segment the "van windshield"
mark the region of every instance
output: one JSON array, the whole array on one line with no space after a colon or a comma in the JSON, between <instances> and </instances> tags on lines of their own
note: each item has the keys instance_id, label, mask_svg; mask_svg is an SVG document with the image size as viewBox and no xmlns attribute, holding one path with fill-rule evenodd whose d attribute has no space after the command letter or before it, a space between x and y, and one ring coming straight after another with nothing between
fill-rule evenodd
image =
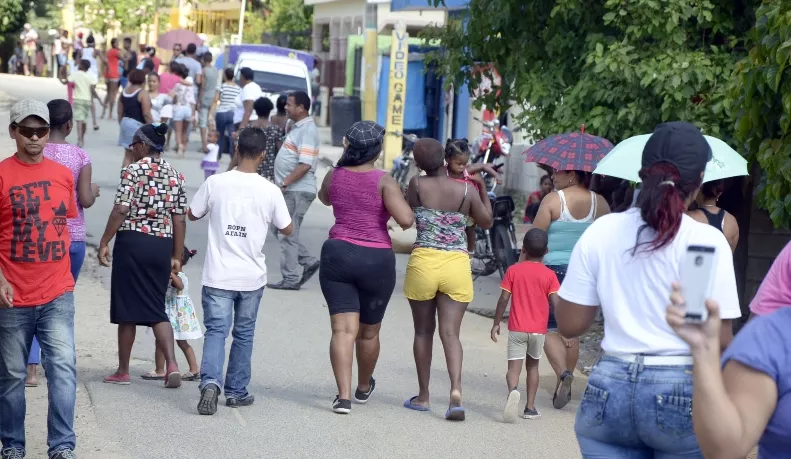
<instances>
[{"instance_id":1,"label":"van windshield","mask_svg":"<svg viewBox=\"0 0 791 459\"><path fill-rule=\"evenodd\" d=\"M294 76L262 71L254 70L254 82L258 84L264 92L273 93L283 93L297 91L308 92L307 79Z\"/></svg>"}]
</instances>

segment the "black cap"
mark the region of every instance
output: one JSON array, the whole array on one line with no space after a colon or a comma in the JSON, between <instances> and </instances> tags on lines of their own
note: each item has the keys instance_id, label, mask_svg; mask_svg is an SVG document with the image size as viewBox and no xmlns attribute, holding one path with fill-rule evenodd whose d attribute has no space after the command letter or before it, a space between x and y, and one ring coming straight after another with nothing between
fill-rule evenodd
<instances>
[{"instance_id":1,"label":"black cap","mask_svg":"<svg viewBox=\"0 0 791 459\"><path fill-rule=\"evenodd\" d=\"M345 135L351 148L367 148L382 143L385 129L380 125L372 121L358 121L348 129Z\"/></svg>"},{"instance_id":2,"label":"black cap","mask_svg":"<svg viewBox=\"0 0 791 459\"><path fill-rule=\"evenodd\" d=\"M699 129L688 122L676 121L661 124L657 126L645 145L642 155L642 167L646 168L660 162L665 162L673 165L678 169L681 181L688 182L699 181L708 161L712 158L711 148Z\"/></svg>"}]
</instances>

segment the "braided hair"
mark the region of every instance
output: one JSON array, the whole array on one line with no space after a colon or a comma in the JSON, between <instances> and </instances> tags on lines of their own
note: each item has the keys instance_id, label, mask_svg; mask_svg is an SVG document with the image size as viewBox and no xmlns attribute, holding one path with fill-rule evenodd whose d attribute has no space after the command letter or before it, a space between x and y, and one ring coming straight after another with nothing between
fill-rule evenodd
<instances>
[{"instance_id":1,"label":"braided hair","mask_svg":"<svg viewBox=\"0 0 791 459\"><path fill-rule=\"evenodd\" d=\"M469 146L469 142L465 137L460 139L448 139L445 146L445 157L446 161L454 157L461 156L469 156L471 153Z\"/></svg>"}]
</instances>

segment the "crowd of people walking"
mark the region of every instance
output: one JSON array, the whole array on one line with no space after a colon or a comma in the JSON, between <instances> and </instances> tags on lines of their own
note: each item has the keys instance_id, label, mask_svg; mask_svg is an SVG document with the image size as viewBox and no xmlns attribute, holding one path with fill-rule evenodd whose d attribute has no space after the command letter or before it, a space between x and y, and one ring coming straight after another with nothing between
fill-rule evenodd
<instances>
[{"instance_id":1,"label":"crowd of people walking","mask_svg":"<svg viewBox=\"0 0 791 459\"><path fill-rule=\"evenodd\" d=\"M266 287L295 292L317 274L330 317L329 355L337 390L330 409L344 415L373 397L381 345L379 336L396 283L396 260L387 226L392 218L403 230L416 226L416 240L406 268L403 291L412 311L417 393L403 401L404 408L422 413L431 410L430 378L435 331L439 331L450 383L445 420L464 421L467 413L463 398L461 324L474 292L469 255L469 227L492 227L493 208L478 166L457 168L454 160L467 142L420 139L412 150L420 174L412 179L405 194L390 175L376 167L386 130L372 121L357 122L345 134L343 155L318 184L320 138L306 92L291 92L274 103L263 96L249 68L241 69L238 87L232 73L213 70L211 54L196 58L194 44L162 74L131 67L115 42L106 55L92 52L90 36L76 72L64 80L73 86L74 100L22 101L12 107L9 130L18 150L0 166L0 328L0 458L24 458L25 387L38 385L36 366L43 363L49 388L48 441L50 459L75 458L74 418L76 386L73 289L85 256L84 209L93 205L101 190L92 181L91 159L83 149L87 118L95 93L95 58L116 66L104 78L117 84L121 94L103 101L111 116L115 98L124 158L113 205L97 250L100 264L111 267L110 322L118 327L118 366L103 382L131 385L130 360L138 326L151 327L155 338L155 368L140 377L176 389L185 381L199 381L198 414L214 415L222 395L228 408L248 407L256 402L250 387L257 313ZM791 367L784 365L791 350L788 278L791 271L791 245L780 254L750 307L757 317L734 339L731 322L741 315L731 254L739 241L736 219L718 205L724 183L702 181L712 150L699 130L689 123L673 122L658 125L642 151L641 186L634 206L620 206L612 213L607 199L590 188L591 173L555 167L528 204L532 228L524 235L519 262L506 270L490 336L496 343L509 305L503 420L513 423L519 415L521 367L526 367L524 419L537 419L538 362L545 354L556 376L552 406L562 410L571 400L580 339L601 313L604 320L603 354L588 378L574 427L583 457L743 457L758 443L762 458L780 458L788 449ZM718 255L707 321L692 325L685 318L679 275L687 246L712 246ZM203 181L190 201L184 176L165 157L172 130L178 155L184 155L191 125L200 129ZM202 323L190 296L184 267L197 251L186 248L187 221L208 220L201 288ZM335 221L317 259L299 238L304 217L315 199L332 208ZM270 283L263 248L270 233L279 240L281 281ZM188 371L181 373L174 353L177 344L187 358ZM188 341L204 338L200 361ZM232 156L227 172L218 171L223 152ZM76 126L78 146L65 140ZM226 366L226 337L233 336ZM358 380L352 384L355 356Z\"/></svg>"}]
</instances>

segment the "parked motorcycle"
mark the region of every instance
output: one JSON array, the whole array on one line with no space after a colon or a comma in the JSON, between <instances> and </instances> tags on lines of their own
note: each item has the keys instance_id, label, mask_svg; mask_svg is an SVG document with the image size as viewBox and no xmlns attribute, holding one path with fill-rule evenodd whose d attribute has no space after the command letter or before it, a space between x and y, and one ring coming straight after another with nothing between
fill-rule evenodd
<instances>
[{"instance_id":1,"label":"parked motorcycle","mask_svg":"<svg viewBox=\"0 0 791 459\"><path fill-rule=\"evenodd\" d=\"M396 181L405 193L410 179L410 174L414 160L412 153L413 146L419 139L415 134L405 134L401 132L391 132L390 135L394 135L403 138L403 147L402 154L393 161L393 167L391 171L391 175Z\"/></svg>"},{"instance_id":2,"label":"parked motorcycle","mask_svg":"<svg viewBox=\"0 0 791 459\"><path fill-rule=\"evenodd\" d=\"M501 127L497 119L490 121L483 121L477 118L473 118L484 125L484 132L473 143L478 147L473 149L474 156L471 160L472 163L490 163L495 170L499 173L505 164L505 160L510 154L511 147L513 142L513 135L506 125ZM489 191L493 190L494 182L494 177L485 177L485 182Z\"/></svg>"},{"instance_id":3,"label":"parked motorcycle","mask_svg":"<svg viewBox=\"0 0 791 459\"><path fill-rule=\"evenodd\" d=\"M508 195L496 196L494 191L498 185L493 182L492 189L489 193L493 212L493 226L489 229L476 228L476 243L472 263L472 271L474 280L481 276L487 276L497 271L502 279L508 267L516 263L519 256L513 219L513 214L515 207L513 199Z\"/></svg>"}]
</instances>

